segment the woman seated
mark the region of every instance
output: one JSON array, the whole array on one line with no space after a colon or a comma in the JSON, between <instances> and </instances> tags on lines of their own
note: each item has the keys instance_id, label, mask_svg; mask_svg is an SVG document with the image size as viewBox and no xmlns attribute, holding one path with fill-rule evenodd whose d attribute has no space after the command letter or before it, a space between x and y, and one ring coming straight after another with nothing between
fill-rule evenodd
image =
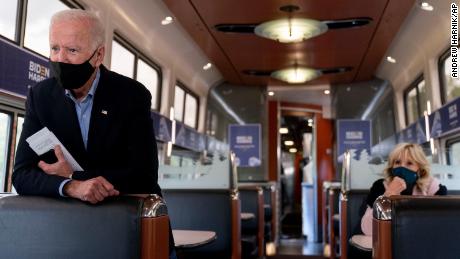
<instances>
[{"instance_id":1,"label":"woman seated","mask_svg":"<svg viewBox=\"0 0 460 259\"><path fill-rule=\"evenodd\" d=\"M426 158L422 149L418 144L402 143L396 146L394 150L390 153L387 166L384 170L384 179L380 179L373 183L366 200L367 208L361 220L361 229L365 235L372 236L372 209L374 201L381 195L389 196L396 195L421 195L425 196L436 195L446 195L447 191L446 187L440 184L439 180L430 175L429 163Z\"/></svg>"}]
</instances>

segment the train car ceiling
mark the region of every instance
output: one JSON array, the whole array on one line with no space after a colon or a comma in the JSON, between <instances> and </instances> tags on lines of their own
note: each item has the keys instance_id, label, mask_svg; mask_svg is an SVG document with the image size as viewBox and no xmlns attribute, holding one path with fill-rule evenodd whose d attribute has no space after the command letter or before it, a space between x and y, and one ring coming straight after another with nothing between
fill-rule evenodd
<instances>
[{"instance_id":1,"label":"train car ceiling","mask_svg":"<svg viewBox=\"0 0 460 259\"><path fill-rule=\"evenodd\" d=\"M196 0L184 1L164 0L167 6L191 36L219 69L227 82L238 85L286 86L290 84L265 76L253 76L243 72L247 70L272 71L295 65L304 66L319 69L323 68L350 67L355 69L341 73L326 74L304 85L321 85L342 84L363 81L372 79L379 64L398 29L415 1L411 0L382 0L370 2L366 0L356 0L340 3L331 0L325 1L274 1L256 0L252 1L236 0ZM252 33L225 33L216 29L215 25L230 24L245 24L254 25L269 21L289 17L294 18L306 18L321 21L333 21L364 17L371 22L364 26L331 30L323 34L299 43L284 44L260 37ZM279 8L288 4L300 7L297 11L288 14Z\"/></svg>"}]
</instances>

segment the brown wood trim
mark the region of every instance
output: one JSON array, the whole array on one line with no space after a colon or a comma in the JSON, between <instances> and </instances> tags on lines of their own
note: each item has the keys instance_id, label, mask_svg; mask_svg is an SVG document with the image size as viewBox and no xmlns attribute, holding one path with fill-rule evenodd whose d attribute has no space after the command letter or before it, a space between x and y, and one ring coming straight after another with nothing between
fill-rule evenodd
<instances>
[{"instance_id":1,"label":"brown wood trim","mask_svg":"<svg viewBox=\"0 0 460 259\"><path fill-rule=\"evenodd\" d=\"M389 0L378 22L378 26L375 31L367 50L367 54L363 56L363 59L357 69L358 72L353 81L357 82L362 81L370 80L375 73L378 66L382 60L387 50L413 6L415 1L413 0Z\"/></svg>"},{"instance_id":2,"label":"brown wood trim","mask_svg":"<svg viewBox=\"0 0 460 259\"><path fill-rule=\"evenodd\" d=\"M263 189L260 187L258 187L258 217L258 229L259 227L258 235L258 256L261 258L264 254L265 247L264 244L264 204Z\"/></svg>"},{"instance_id":3,"label":"brown wood trim","mask_svg":"<svg viewBox=\"0 0 460 259\"><path fill-rule=\"evenodd\" d=\"M343 259L347 259L347 247L348 243L347 236L347 199L342 196L341 195L340 204L340 248L341 254L340 258Z\"/></svg>"},{"instance_id":4,"label":"brown wood trim","mask_svg":"<svg viewBox=\"0 0 460 259\"><path fill-rule=\"evenodd\" d=\"M323 186L323 181L332 181L335 175L335 169L333 165L333 159L332 154L333 142L335 135L334 136L333 125L332 120L323 118L321 114L316 114L316 131L322 133L317 135L316 144L316 150L317 158L316 162L317 168L317 186ZM322 189L317 187L317 204L322 205ZM322 216L323 208L318 208L318 226L321 226L322 222Z\"/></svg>"},{"instance_id":5,"label":"brown wood trim","mask_svg":"<svg viewBox=\"0 0 460 259\"><path fill-rule=\"evenodd\" d=\"M272 233L270 242L271 241L276 241L275 236L277 217L277 209L276 204L277 190L275 184L271 189L271 207L272 211L271 226L271 233Z\"/></svg>"},{"instance_id":6,"label":"brown wood trim","mask_svg":"<svg viewBox=\"0 0 460 259\"><path fill-rule=\"evenodd\" d=\"M327 223L328 225L327 217L328 213L327 210L328 210L326 202L327 202L327 189L326 191L323 187L322 198L322 206L321 206L324 211L323 210L322 217L323 217L322 222L323 222L322 227L323 243L323 247L327 244L328 236L328 228Z\"/></svg>"},{"instance_id":7,"label":"brown wood trim","mask_svg":"<svg viewBox=\"0 0 460 259\"><path fill-rule=\"evenodd\" d=\"M232 209L232 252L231 259L241 259L241 252L242 254L241 247L241 203L237 193L236 193L232 195L231 205Z\"/></svg>"},{"instance_id":8,"label":"brown wood trim","mask_svg":"<svg viewBox=\"0 0 460 259\"><path fill-rule=\"evenodd\" d=\"M191 1L164 0L164 2L180 23L197 44L206 54L210 59L212 63L216 64L223 75L225 80L237 84L242 84L243 82L237 67L235 67L230 58L224 50L217 39L213 35L211 27L207 25L200 13Z\"/></svg>"},{"instance_id":9,"label":"brown wood trim","mask_svg":"<svg viewBox=\"0 0 460 259\"><path fill-rule=\"evenodd\" d=\"M165 259L169 258L169 216L161 216L154 218L142 218L141 225L141 259Z\"/></svg>"},{"instance_id":10,"label":"brown wood trim","mask_svg":"<svg viewBox=\"0 0 460 259\"><path fill-rule=\"evenodd\" d=\"M334 206L334 197L336 197L335 192L339 190L335 189L330 189L328 190L329 198L328 196L329 208L328 220L329 234L330 254L330 258L335 258L336 256L336 244L334 226L334 221L333 217L335 213Z\"/></svg>"},{"instance_id":11,"label":"brown wood trim","mask_svg":"<svg viewBox=\"0 0 460 259\"><path fill-rule=\"evenodd\" d=\"M279 169L278 162L278 140L279 136L278 132L279 124L279 120L278 101L269 101L268 104L268 181L278 181L278 167Z\"/></svg>"},{"instance_id":12,"label":"brown wood trim","mask_svg":"<svg viewBox=\"0 0 460 259\"><path fill-rule=\"evenodd\" d=\"M392 259L392 246L391 241L392 243L391 230L391 220L386 221L374 219L372 224L373 234L372 244L373 246L373 259Z\"/></svg>"}]
</instances>

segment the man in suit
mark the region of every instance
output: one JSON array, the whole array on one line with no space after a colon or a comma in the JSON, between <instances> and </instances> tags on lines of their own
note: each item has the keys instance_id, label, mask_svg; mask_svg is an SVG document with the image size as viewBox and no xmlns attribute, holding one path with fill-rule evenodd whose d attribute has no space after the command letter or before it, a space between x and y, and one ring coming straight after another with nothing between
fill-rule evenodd
<instances>
[{"instance_id":1,"label":"man in suit","mask_svg":"<svg viewBox=\"0 0 460 259\"><path fill-rule=\"evenodd\" d=\"M151 96L148 90L141 84L131 79L107 70L102 64L105 52L105 34L103 25L95 15L86 11L73 9L60 12L54 15L51 21L49 38L50 42L50 63L54 77L43 81L30 89L27 100L25 120L17 151L13 175L13 183L18 193L27 195L68 196L95 204L110 196L115 196L121 193L161 193L157 180L158 161L156 143L150 114ZM37 155L29 146L26 139L44 127L51 130L81 166L84 171L73 171L58 145L54 150L55 161L51 161Z\"/></svg>"}]
</instances>

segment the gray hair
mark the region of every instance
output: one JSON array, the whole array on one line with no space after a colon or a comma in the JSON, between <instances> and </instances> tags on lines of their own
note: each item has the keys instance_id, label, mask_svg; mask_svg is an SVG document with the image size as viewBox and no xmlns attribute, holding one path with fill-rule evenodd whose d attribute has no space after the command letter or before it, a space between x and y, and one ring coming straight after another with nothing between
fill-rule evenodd
<instances>
[{"instance_id":1,"label":"gray hair","mask_svg":"<svg viewBox=\"0 0 460 259\"><path fill-rule=\"evenodd\" d=\"M101 45L105 45L105 29L102 23L96 14L92 12L84 10L78 9L68 9L70 10L65 10L57 12L52 16L50 24L50 28L56 23L60 21L82 21L86 23L89 28L91 36L92 36L91 40L94 48Z\"/></svg>"}]
</instances>

